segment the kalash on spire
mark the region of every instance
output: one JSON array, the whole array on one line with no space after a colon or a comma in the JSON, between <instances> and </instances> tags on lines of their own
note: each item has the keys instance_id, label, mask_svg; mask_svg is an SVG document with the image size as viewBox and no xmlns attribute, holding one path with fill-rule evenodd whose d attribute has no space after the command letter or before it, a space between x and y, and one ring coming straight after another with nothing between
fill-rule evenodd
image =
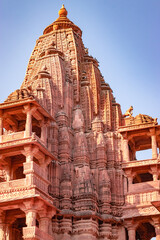
<instances>
[{"instance_id":1,"label":"kalash on spire","mask_svg":"<svg viewBox=\"0 0 160 240\"><path fill-rule=\"evenodd\" d=\"M71 28L80 33L81 35L81 31L78 26L77 26L71 21L67 18L67 15L68 13L64 5L65 4L63 4L61 9L60 9L58 13L59 15L59 16L52 24L45 28L44 32L42 33L46 34L49 33L54 30L62 29L67 28Z\"/></svg>"}]
</instances>

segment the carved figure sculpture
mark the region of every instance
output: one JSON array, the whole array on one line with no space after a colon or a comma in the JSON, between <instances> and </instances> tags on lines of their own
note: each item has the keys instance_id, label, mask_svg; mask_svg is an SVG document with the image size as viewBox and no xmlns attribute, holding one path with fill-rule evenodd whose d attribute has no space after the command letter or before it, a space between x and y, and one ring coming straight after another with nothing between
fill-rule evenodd
<instances>
[{"instance_id":1,"label":"carved figure sculpture","mask_svg":"<svg viewBox=\"0 0 160 240\"><path fill-rule=\"evenodd\" d=\"M133 106L130 106L130 107L123 116L124 117L128 117L126 116L132 117L133 113Z\"/></svg>"}]
</instances>

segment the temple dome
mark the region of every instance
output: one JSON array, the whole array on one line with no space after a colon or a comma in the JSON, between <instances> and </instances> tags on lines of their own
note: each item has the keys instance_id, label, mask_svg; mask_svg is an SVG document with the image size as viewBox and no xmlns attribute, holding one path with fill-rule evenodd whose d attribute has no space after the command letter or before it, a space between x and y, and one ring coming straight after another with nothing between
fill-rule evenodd
<instances>
[{"instance_id":1,"label":"temple dome","mask_svg":"<svg viewBox=\"0 0 160 240\"><path fill-rule=\"evenodd\" d=\"M66 17L68 13L64 6L64 4L63 4L61 9L60 9L58 13L59 15L59 17Z\"/></svg>"},{"instance_id":2,"label":"temple dome","mask_svg":"<svg viewBox=\"0 0 160 240\"><path fill-rule=\"evenodd\" d=\"M61 9L60 9L58 13L59 15L59 16L53 23L46 27L43 33L44 34L50 33L51 32L55 30L71 28L81 36L82 34L82 33L81 29L77 26L71 21L67 18L67 15L68 13L66 9L63 4Z\"/></svg>"}]
</instances>

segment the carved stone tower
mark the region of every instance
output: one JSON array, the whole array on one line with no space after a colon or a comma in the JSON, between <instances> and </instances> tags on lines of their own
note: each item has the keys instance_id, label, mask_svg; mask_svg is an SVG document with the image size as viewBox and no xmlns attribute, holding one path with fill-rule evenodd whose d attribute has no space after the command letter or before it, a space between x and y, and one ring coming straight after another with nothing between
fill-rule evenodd
<instances>
[{"instance_id":1,"label":"carved stone tower","mask_svg":"<svg viewBox=\"0 0 160 240\"><path fill-rule=\"evenodd\" d=\"M10 94L4 103L0 104L0 240L96 240L129 240L149 240L153 235L160 239L159 208L159 182L157 148L160 144L160 127L154 119L145 115L139 115L134 118L131 113L132 107L126 115L122 116L120 105L115 100L110 87L104 80L99 70L97 60L88 54L88 49L84 47L81 36L82 32L76 25L67 18L67 11L63 5L59 12L59 16L57 20L47 27L37 41L29 61L25 78L20 89ZM153 160L135 161L135 151L152 148L153 154ZM150 233L147 238L148 228Z\"/></svg>"}]
</instances>

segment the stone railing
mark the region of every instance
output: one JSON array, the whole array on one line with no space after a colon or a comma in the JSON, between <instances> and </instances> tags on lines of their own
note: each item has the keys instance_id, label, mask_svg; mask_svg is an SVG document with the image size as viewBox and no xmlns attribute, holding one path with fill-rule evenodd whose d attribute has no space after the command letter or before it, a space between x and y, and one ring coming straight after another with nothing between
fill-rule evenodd
<instances>
[{"instance_id":1,"label":"stone railing","mask_svg":"<svg viewBox=\"0 0 160 240\"><path fill-rule=\"evenodd\" d=\"M0 185L0 195L2 191L11 189L22 188L26 186L26 179L24 178L22 179L14 180L7 182L1 182Z\"/></svg>"},{"instance_id":2,"label":"stone railing","mask_svg":"<svg viewBox=\"0 0 160 240\"><path fill-rule=\"evenodd\" d=\"M41 177L41 176L34 173L30 174L29 178L26 179L26 178L15 180L10 181L6 182L1 182L0 185L0 201L14 199L22 199L25 197L33 196L35 194L36 190L36 189L40 192L46 193L48 196L48 188L49 182Z\"/></svg>"},{"instance_id":3,"label":"stone railing","mask_svg":"<svg viewBox=\"0 0 160 240\"><path fill-rule=\"evenodd\" d=\"M128 194L133 193L149 192L156 190L159 190L160 185L160 181L158 180L156 181L152 181L137 183L133 184L129 184L129 189Z\"/></svg>"},{"instance_id":4,"label":"stone railing","mask_svg":"<svg viewBox=\"0 0 160 240\"><path fill-rule=\"evenodd\" d=\"M41 176L41 178L47 179L47 173L46 168L44 168L37 164L33 161L29 162L27 162L23 163L24 169L24 174L26 174L33 173L33 172L37 175Z\"/></svg>"},{"instance_id":5,"label":"stone railing","mask_svg":"<svg viewBox=\"0 0 160 240\"><path fill-rule=\"evenodd\" d=\"M136 160L127 162L123 162L122 165L123 170L125 168L130 168L144 166L157 164L159 161L159 159L147 159L145 160Z\"/></svg>"},{"instance_id":6,"label":"stone railing","mask_svg":"<svg viewBox=\"0 0 160 240\"><path fill-rule=\"evenodd\" d=\"M126 195L125 197L125 201L126 205L140 205L151 204L151 202L156 201L160 201L160 193L159 195L160 187L160 183L157 179L157 181L151 181L143 183L131 184L129 187L129 191Z\"/></svg>"},{"instance_id":7,"label":"stone railing","mask_svg":"<svg viewBox=\"0 0 160 240\"><path fill-rule=\"evenodd\" d=\"M28 197L33 195L34 193L34 189L32 188L28 188L26 185L26 180L24 177L23 179L13 180L8 182L4 182L0 183L0 201L3 201L22 199L27 196Z\"/></svg>"},{"instance_id":8,"label":"stone railing","mask_svg":"<svg viewBox=\"0 0 160 240\"><path fill-rule=\"evenodd\" d=\"M23 230L23 239L27 239L25 240L29 239L42 240L54 240L54 238L50 235L40 230L39 228L35 227L24 227Z\"/></svg>"},{"instance_id":9,"label":"stone railing","mask_svg":"<svg viewBox=\"0 0 160 240\"><path fill-rule=\"evenodd\" d=\"M134 194L130 194L126 196L125 201L126 205L147 205L152 203L150 202L156 201L160 201L160 198L159 191L155 191L151 192L141 193Z\"/></svg>"},{"instance_id":10,"label":"stone railing","mask_svg":"<svg viewBox=\"0 0 160 240\"><path fill-rule=\"evenodd\" d=\"M0 139L0 143L1 141L2 143L5 142L13 141L17 139L21 139L24 138L24 133L26 132L22 131L20 132L15 132L2 135Z\"/></svg>"},{"instance_id":11,"label":"stone railing","mask_svg":"<svg viewBox=\"0 0 160 240\"><path fill-rule=\"evenodd\" d=\"M44 192L48 194L48 188L49 184L48 181L45 180L38 175L34 174L32 180L32 185L35 186L35 187L43 192Z\"/></svg>"},{"instance_id":12,"label":"stone railing","mask_svg":"<svg viewBox=\"0 0 160 240\"><path fill-rule=\"evenodd\" d=\"M18 145L23 143L27 143L29 140L29 142L33 141L37 141L38 142L43 146L46 148L47 148L47 144L45 144L45 143L42 139L37 136L35 132L32 132L31 135L26 137L25 131L20 131L22 132L15 132L7 134L5 134L1 136L0 137L0 148L4 148L5 146L5 148L12 145Z\"/></svg>"}]
</instances>

